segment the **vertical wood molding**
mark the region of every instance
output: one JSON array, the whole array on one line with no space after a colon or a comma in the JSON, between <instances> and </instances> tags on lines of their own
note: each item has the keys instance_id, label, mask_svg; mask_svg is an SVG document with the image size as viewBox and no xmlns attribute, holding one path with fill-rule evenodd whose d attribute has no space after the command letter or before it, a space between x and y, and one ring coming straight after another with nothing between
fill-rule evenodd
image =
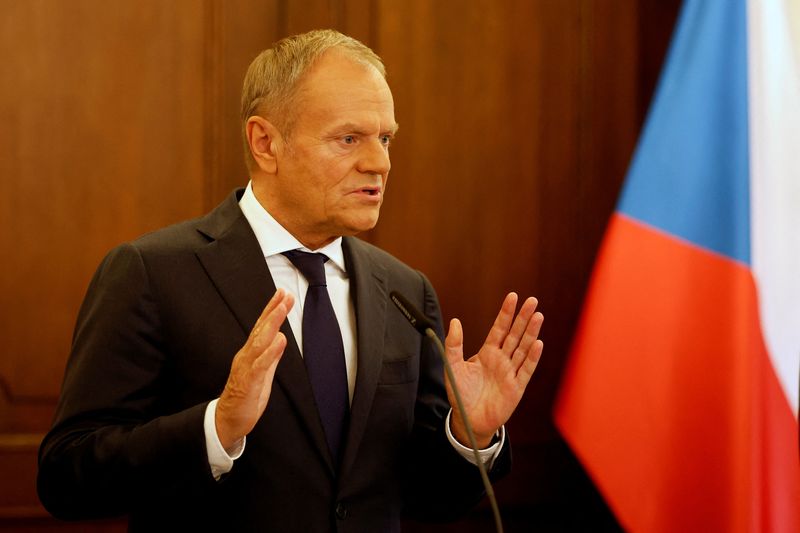
<instances>
[{"instance_id":1,"label":"vertical wood molding","mask_svg":"<svg viewBox=\"0 0 800 533\"><path fill-rule=\"evenodd\" d=\"M376 12L376 4L375 0L341 0L340 3L339 21L337 25L342 32L362 42L371 48L379 55L381 54L378 44L378 40Z\"/></svg>"},{"instance_id":2,"label":"vertical wood molding","mask_svg":"<svg viewBox=\"0 0 800 533\"><path fill-rule=\"evenodd\" d=\"M224 21L223 0L204 0L204 68L203 83L204 99L203 120L204 124L203 185L204 211L210 211L216 204L221 193L223 156L224 114L223 92L224 60Z\"/></svg>"},{"instance_id":3,"label":"vertical wood molding","mask_svg":"<svg viewBox=\"0 0 800 533\"><path fill-rule=\"evenodd\" d=\"M330 15L331 27L339 30L340 31L346 31L346 0L328 0L328 8Z\"/></svg>"},{"instance_id":4,"label":"vertical wood molding","mask_svg":"<svg viewBox=\"0 0 800 533\"><path fill-rule=\"evenodd\" d=\"M275 27L276 35L276 40L287 35L289 24L289 5L290 0L277 0L276 15L276 23Z\"/></svg>"},{"instance_id":5,"label":"vertical wood molding","mask_svg":"<svg viewBox=\"0 0 800 533\"><path fill-rule=\"evenodd\" d=\"M278 29L285 24L287 7L283 0L205 0L205 26L206 38L204 44L204 119L207 126L204 135L206 166L203 172L206 185L205 211L212 209L236 187L243 187L247 182L247 172L244 160L240 114L240 103L242 83L247 67L255 56L281 37Z\"/></svg>"}]
</instances>

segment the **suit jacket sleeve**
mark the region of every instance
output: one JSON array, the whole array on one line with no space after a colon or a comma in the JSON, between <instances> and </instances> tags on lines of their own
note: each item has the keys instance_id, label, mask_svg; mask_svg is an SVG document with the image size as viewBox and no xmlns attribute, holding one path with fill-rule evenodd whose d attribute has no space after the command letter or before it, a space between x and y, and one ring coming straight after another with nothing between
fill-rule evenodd
<instances>
[{"instance_id":1,"label":"suit jacket sleeve","mask_svg":"<svg viewBox=\"0 0 800 533\"><path fill-rule=\"evenodd\" d=\"M176 492L188 495L213 489L214 483L206 457L203 429L204 403L171 413L168 390L164 390L164 376L170 372L163 348L164 333L150 288L144 260L135 246L128 244L111 251L94 276L79 314L54 426L44 439L40 451L37 487L41 501L50 512L59 518L76 519L123 514L138 506Z\"/></svg>"}]
</instances>

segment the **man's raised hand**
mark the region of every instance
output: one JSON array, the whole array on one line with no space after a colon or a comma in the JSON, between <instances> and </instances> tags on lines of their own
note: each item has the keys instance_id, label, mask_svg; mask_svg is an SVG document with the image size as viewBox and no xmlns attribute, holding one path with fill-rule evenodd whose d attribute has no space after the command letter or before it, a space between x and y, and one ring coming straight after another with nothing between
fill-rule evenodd
<instances>
[{"instance_id":1,"label":"man's raised hand","mask_svg":"<svg viewBox=\"0 0 800 533\"><path fill-rule=\"evenodd\" d=\"M515 293L508 293L491 329L479 352L466 361L463 356L463 331L459 319L452 319L445 343L446 353L451 365L465 408L479 447L486 448L497 430L510 418L535 370L543 349L543 343L538 338L544 315L535 311L538 301L532 297L526 299L515 318L514 314L518 298ZM450 429L457 440L467 446L469 442L461 415L455 407L456 402L448 379L447 392L453 411Z\"/></svg>"},{"instance_id":2,"label":"man's raised hand","mask_svg":"<svg viewBox=\"0 0 800 533\"><path fill-rule=\"evenodd\" d=\"M265 410L270 394L273 380L277 366L286 346L286 338L279 330L294 302L293 296L282 289L278 289L265 308L252 330L245 344L234 357L227 382L217 404L215 423L218 437L224 449L230 450L234 445L251 431Z\"/></svg>"}]
</instances>

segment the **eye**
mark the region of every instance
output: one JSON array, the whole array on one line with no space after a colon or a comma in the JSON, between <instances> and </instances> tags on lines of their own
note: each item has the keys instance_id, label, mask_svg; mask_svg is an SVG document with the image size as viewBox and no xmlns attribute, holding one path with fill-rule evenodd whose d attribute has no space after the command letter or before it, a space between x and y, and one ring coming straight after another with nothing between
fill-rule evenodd
<instances>
[{"instance_id":1,"label":"eye","mask_svg":"<svg viewBox=\"0 0 800 533\"><path fill-rule=\"evenodd\" d=\"M391 143L392 139L391 135L386 134L381 136L381 142L384 146L388 147Z\"/></svg>"},{"instance_id":2,"label":"eye","mask_svg":"<svg viewBox=\"0 0 800 533\"><path fill-rule=\"evenodd\" d=\"M355 136L351 135L347 135L342 138L342 143L350 145L355 143Z\"/></svg>"}]
</instances>

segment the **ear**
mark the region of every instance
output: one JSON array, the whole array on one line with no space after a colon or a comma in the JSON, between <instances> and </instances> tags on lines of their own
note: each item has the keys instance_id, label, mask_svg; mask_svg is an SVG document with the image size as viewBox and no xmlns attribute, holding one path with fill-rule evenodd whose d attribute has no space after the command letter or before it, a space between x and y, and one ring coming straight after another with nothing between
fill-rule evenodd
<instances>
[{"instance_id":1,"label":"ear","mask_svg":"<svg viewBox=\"0 0 800 533\"><path fill-rule=\"evenodd\" d=\"M260 116L251 116L246 123L246 132L248 144L253 158L260 169L266 173L273 174L277 173L277 153L280 148L282 140L279 132L272 123Z\"/></svg>"}]
</instances>

